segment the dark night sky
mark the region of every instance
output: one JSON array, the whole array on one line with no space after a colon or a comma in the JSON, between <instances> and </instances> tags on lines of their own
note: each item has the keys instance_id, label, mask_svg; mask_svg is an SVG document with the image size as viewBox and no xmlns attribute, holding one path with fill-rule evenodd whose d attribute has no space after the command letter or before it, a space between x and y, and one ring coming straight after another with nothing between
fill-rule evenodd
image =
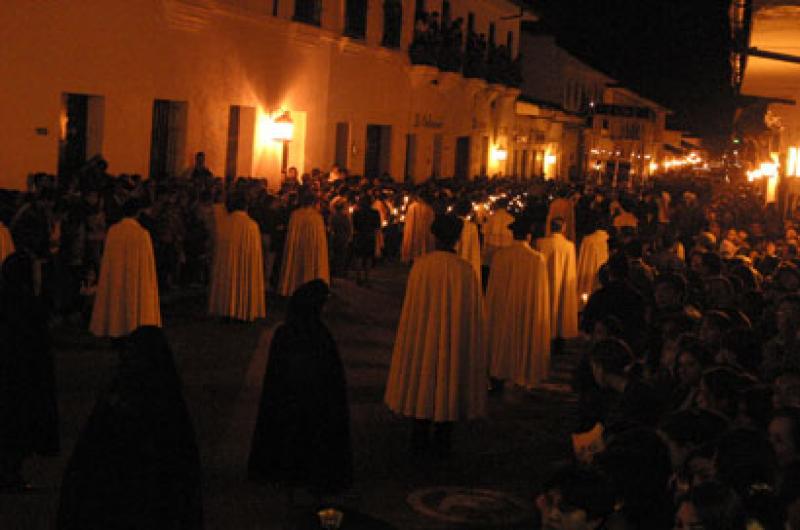
<instances>
[{"instance_id":1,"label":"dark night sky","mask_svg":"<svg viewBox=\"0 0 800 530\"><path fill-rule=\"evenodd\" d=\"M647 97L672 109L674 126L690 129L706 136L725 136L732 116L732 92L730 86L728 0L535 0L534 7L542 16L542 25L556 36L559 43L570 52Z\"/></svg>"}]
</instances>

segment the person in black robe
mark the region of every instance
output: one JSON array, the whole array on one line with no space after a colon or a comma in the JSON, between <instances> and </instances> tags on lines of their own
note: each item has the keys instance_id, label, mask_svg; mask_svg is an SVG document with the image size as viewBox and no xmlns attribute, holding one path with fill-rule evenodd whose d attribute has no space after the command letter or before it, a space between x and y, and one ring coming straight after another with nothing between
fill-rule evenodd
<instances>
[{"instance_id":1,"label":"person in black robe","mask_svg":"<svg viewBox=\"0 0 800 530\"><path fill-rule=\"evenodd\" d=\"M335 495L350 486L352 479L352 458L349 413L344 369L333 337L321 318L323 308L330 291L324 281L314 280L297 288L289 302L286 321L276 329L270 348L248 466L249 479L257 482L286 487L291 500L294 488L302 488L318 497Z\"/></svg>"},{"instance_id":2,"label":"person in black robe","mask_svg":"<svg viewBox=\"0 0 800 530\"><path fill-rule=\"evenodd\" d=\"M99 400L81 434L63 476L56 528L60 530L195 530L203 528L200 459L193 426L182 393L182 386L166 337L160 328L145 325L134 331L124 343L118 371L110 388Z\"/></svg>"},{"instance_id":3,"label":"person in black robe","mask_svg":"<svg viewBox=\"0 0 800 530\"><path fill-rule=\"evenodd\" d=\"M49 334L47 312L39 297L34 296L33 265L31 257L26 252L17 252L7 257L2 266L2 283L0 287L0 383L0 490L7 492L29 489L22 476L22 466L25 459L33 455L56 455L59 450L59 437L54 364Z\"/></svg>"},{"instance_id":4,"label":"person in black robe","mask_svg":"<svg viewBox=\"0 0 800 530\"><path fill-rule=\"evenodd\" d=\"M376 254L377 234L381 227L381 220L379 212L371 207L372 201L368 194L363 194L359 200L357 208L352 216L353 234L353 251L360 264L357 274L357 283L369 285L369 271L373 264Z\"/></svg>"}]
</instances>

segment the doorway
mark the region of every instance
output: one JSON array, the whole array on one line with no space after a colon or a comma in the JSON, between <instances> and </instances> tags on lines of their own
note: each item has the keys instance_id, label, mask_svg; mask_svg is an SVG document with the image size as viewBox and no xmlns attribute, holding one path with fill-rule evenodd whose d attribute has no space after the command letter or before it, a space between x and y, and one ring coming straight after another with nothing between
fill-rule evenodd
<instances>
[{"instance_id":1,"label":"doorway","mask_svg":"<svg viewBox=\"0 0 800 530\"><path fill-rule=\"evenodd\" d=\"M442 134L438 133L434 135L433 140L432 163L431 176L434 178L440 178L442 175L442 162L443 140Z\"/></svg>"},{"instance_id":2,"label":"doorway","mask_svg":"<svg viewBox=\"0 0 800 530\"><path fill-rule=\"evenodd\" d=\"M364 176L370 179L377 178L390 171L391 141L391 126L367 124L366 139L365 162Z\"/></svg>"},{"instance_id":3,"label":"doorway","mask_svg":"<svg viewBox=\"0 0 800 530\"><path fill-rule=\"evenodd\" d=\"M226 151L225 174L226 179L234 179L240 176L251 176L255 128L255 107L232 105L229 112L229 120Z\"/></svg>"},{"instance_id":4,"label":"doorway","mask_svg":"<svg viewBox=\"0 0 800 530\"><path fill-rule=\"evenodd\" d=\"M61 97L61 134L59 140L58 176L67 176L79 170L89 158L101 154L103 133L104 115L104 98L100 96L95 96L83 94L63 93Z\"/></svg>"},{"instance_id":5,"label":"doorway","mask_svg":"<svg viewBox=\"0 0 800 530\"><path fill-rule=\"evenodd\" d=\"M335 139L335 150L334 163L338 166L343 169L348 167L349 123L345 122L336 122Z\"/></svg>"},{"instance_id":6,"label":"doorway","mask_svg":"<svg viewBox=\"0 0 800 530\"><path fill-rule=\"evenodd\" d=\"M406 134L406 149L404 171L404 178L405 182L413 182L414 172L414 168L416 161L416 134Z\"/></svg>"},{"instance_id":7,"label":"doorway","mask_svg":"<svg viewBox=\"0 0 800 530\"><path fill-rule=\"evenodd\" d=\"M485 178L488 174L488 166L489 144L489 140L488 136L482 136L481 139L480 166L480 176Z\"/></svg>"},{"instance_id":8,"label":"doorway","mask_svg":"<svg viewBox=\"0 0 800 530\"><path fill-rule=\"evenodd\" d=\"M455 169L455 178L465 180L469 178L470 158L470 154L471 144L469 135L456 138Z\"/></svg>"},{"instance_id":9,"label":"doorway","mask_svg":"<svg viewBox=\"0 0 800 530\"><path fill-rule=\"evenodd\" d=\"M177 174L184 157L188 103L183 101L155 100L153 106L150 163L150 178L163 179Z\"/></svg>"}]
</instances>

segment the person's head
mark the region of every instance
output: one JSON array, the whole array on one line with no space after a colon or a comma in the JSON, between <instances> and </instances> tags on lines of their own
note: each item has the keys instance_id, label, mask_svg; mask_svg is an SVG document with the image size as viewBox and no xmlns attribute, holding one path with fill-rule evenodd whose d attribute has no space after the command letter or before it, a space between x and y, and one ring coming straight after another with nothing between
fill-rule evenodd
<instances>
[{"instance_id":1,"label":"person's head","mask_svg":"<svg viewBox=\"0 0 800 530\"><path fill-rule=\"evenodd\" d=\"M34 291L33 262L29 254L18 251L7 256L1 265L2 275L0 279L0 286L6 292L10 291L21 294L28 295L32 295Z\"/></svg>"},{"instance_id":2,"label":"person's head","mask_svg":"<svg viewBox=\"0 0 800 530\"><path fill-rule=\"evenodd\" d=\"M205 159L206 161L205 153L201 151L200 151L195 154L195 167L199 169L205 167Z\"/></svg>"},{"instance_id":3,"label":"person's head","mask_svg":"<svg viewBox=\"0 0 800 530\"><path fill-rule=\"evenodd\" d=\"M472 213L473 207L471 202L468 198L463 198L456 203L454 207L454 214L460 217L465 218Z\"/></svg>"},{"instance_id":4,"label":"person's head","mask_svg":"<svg viewBox=\"0 0 800 530\"><path fill-rule=\"evenodd\" d=\"M287 178L291 181L296 182L298 179L298 171L296 167L289 167L287 171Z\"/></svg>"},{"instance_id":5,"label":"person's head","mask_svg":"<svg viewBox=\"0 0 800 530\"><path fill-rule=\"evenodd\" d=\"M131 218L136 217L142 208L141 202L137 199L130 199L126 200L122 207L122 213L123 217L127 217Z\"/></svg>"},{"instance_id":6,"label":"person's head","mask_svg":"<svg viewBox=\"0 0 800 530\"><path fill-rule=\"evenodd\" d=\"M722 261L720 255L714 252L706 252L701 254L702 269L701 273L705 276L716 276L721 274L722 270Z\"/></svg>"},{"instance_id":7,"label":"person's head","mask_svg":"<svg viewBox=\"0 0 800 530\"><path fill-rule=\"evenodd\" d=\"M512 232L513 236L516 241L524 241L528 239L532 232L532 226L533 224L530 219L525 215L521 215L514 220L508 227Z\"/></svg>"},{"instance_id":8,"label":"person's head","mask_svg":"<svg viewBox=\"0 0 800 530\"><path fill-rule=\"evenodd\" d=\"M617 339L606 339L600 341L593 346L589 356L590 363L593 375L597 384L602 388L609 387L613 378L624 378L628 367L634 360L633 354L627 344L621 340Z\"/></svg>"},{"instance_id":9,"label":"person's head","mask_svg":"<svg viewBox=\"0 0 800 530\"><path fill-rule=\"evenodd\" d=\"M695 387L699 386L703 371L712 363L711 355L707 348L696 336L690 335L685 335L679 340L678 347L678 352L676 359L675 373L680 384L689 387Z\"/></svg>"},{"instance_id":10,"label":"person's head","mask_svg":"<svg viewBox=\"0 0 800 530\"><path fill-rule=\"evenodd\" d=\"M620 281L624 281L629 278L630 267L626 255L620 251L611 256L607 263L607 271L609 282Z\"/></svg>"},{"instance_id":11,"label":"person's head","mask_svg":"<svg viewBox=\"0 0 800 530\"><path fill-rule=\"evenodd\" d=\"M718 364L732 366L740 368L746 372L754 374L758 372L759 367L761 363L761 345L758 334L749 329L736 327L725 332L722 336L719 348L715 355L715 360Z\"/></svg>"},{"instance_id":12,"label":"person's head","mask_svg":"<svg viewBox=\"0 0 800 530\"><path fill-rule=\"evenodd\" d=\"M717 443L714 457L715 475L717 479L731 486L737 493L743 497L747 496L754 486L761 485L773 486L776 480L777 464L775 454L768 438L763 432L741 428L737 428L727 432Z\"/></svg>"},{"instance_id":13,"label":"person's head","mask_svg":"<svg viewBox=\"0 0 800 530\"><path fill-rule=\"evenodd\" d=\"M318 322L321 318L323 309L330 295L330 291L328 285L320 279L316 279L306 283L297 288L292 295L289 301L287 312L287 323L299 324L304 325L313 322Z\"/></svg>"},{"instance_id":14,"label":"person's head","mask_svg":"<svg viewBox=\"0 0 800 530\"><path fill-rule=\"evenodd\" d=\"M701 377L699 389L698 402L700 408L720 414L732 421L739 413L739 402L740 394L748 385L748 381L730 367L716 367L705 371Z\"/></svg>"},{"instance_id":15,"label":"person's head","mask_svg":"<svg viewBox=\"0 0 800 530\"><path fill-rule=\"evenodd\" d=\"M729 330L732 326L731 319L725 313L716 310L712 310L706 312L702 317L698 334L701 341L710 349L714 351L719 348L723 334Z\"/></svg>"},{"instance_id":16,"label":"person's head","mask_svg":"<svg viewBox=\"0 0 800 530\"><path fill-rule=\"evenodd\" d=\"M309 207L315 205L317 198L311 193L306 192L302 194L299 198L299 203L300 207Z\"/></svg>"},{"instance_id":17,"label":"person's head","mask_svg":"<svg viewBox=\"0 0 800 530\"><path fill-rule=\"evenodd\" d=\"M171 349L162 328L154 326L142 326L133 331L122 343L122 347L120 351L119 376L120 391L126 393L135 402L143 403L148 402L153 405L154 412L163 412L162 407L168 401L163 398L168 397L182 400L181 394L181 383L175 365ZM169 400L174 405L175 401Z\"/></svg>"},{"instance_id":18,"label":"person's head","mask_svg":"<svg viewBox=\"0 0 800 530\"><path fill-rule=\"evenodd\" d=\"M785 336L789 336L797 332L800 327L800 296L792 294L783 298L776 309L776 325L779 332Z\"/></svg>"},{"instance_id":19,"label":"person's head","mask_svg":"<svg viewBox=\"0 0 800 530\"><path fill-rule=\"evenodd\" d=\"M800 456L800 408L794 407L786 407L775 412L769 424L768 429L769 438L780 466L785 467L798 460L798 456Z\"/></svg>"},{"instance_id":20,"label":"person's head","mask_svg":"<svg viewBox=\"0 0 800 530\"><path fill-rule=\"evenodd\" d=\"M669 447L672 465L674 470L681 469L691 451L715 440L724 434L729 424L725 418L711 411L696 409L677 411L663 419L658 431Z\"/></svg>"},{"instance_id":21,"label":"person's head","mask_svg":"<svg viewBox=\"0 0 800 530\"><path fill-rule=\"evenodd\" d=\"M654 295L656 307L660 309L676 308L682 306L686 289L686 281L681 275L674 273L665 273L658 276L655 281L654 290Z\"/></svg>"},{"instance_id":22,"label":"person's head","mask_svg":"<svg viewBox=\"0 0 800 530\"><path fill-rule=\"evenodd\" d=\"M593 344L596 344L606 339L611 339L613 338L622 339L625 335L624 327L621 321L614 315L605 315L596 320L592 329L592 335L591 339Z\"/></svg>"},{"instance_id":23,"label":"person's head","mask_svg":"<svg viewBox=\"0 0 800 530\"><path fill-rule=\"evenodd\" d=\"M545 481L542 494L536 499L541 517L541 529L546 530L592 530L598 528L606 517L613 511L613 498L610 493L610 484L604 474L587 467L569 466L558 470Z\"/></svg>"},{"instance_id":24,"label":"person's head","mask_svg":"<svg viewBox=\"0 0 800 530\"><path fill-rule=\"evenodd\" d=\"M609 476L616 501L622 503L622 514L635 528L658 527L664 517L668 521L671 516L671 505L667 493L667 485L672 472L669 449L655 431L639 427L634 427L625 430L607 441L605 449L595 456L594 462L599 469Z\"/></svg>"},{"instance_id":25,"label":"person's head","mask_svg":"<svg viewBox=\"0 0 800 530\"><path fill-rule=\"evenodd\" d=\"M724 530L745 529L746 516L740 499L736 493L727 486L715 481L710 481L694 487L684 496L679 501L675 517L674 530Z\"/></svg>"},{"instance_id":26,"label":"person's head","mask_svg":"<svg viewBox=\"0 0 800 530\"><path fill-rule=\"evenodd\" d=\"M457 217L452 215L437 215L431 226L431 230L436 240L437 249L442 250L452 250L460 238L463 227L463 221Z\"/></svg>"},{"instance_id":27,"label":"person's head","mask_svg":"<svg viewBox=\"0 0 800 530\"><path fill-rule=\"evenodd\" d=\"M551 233L556 234L563 234L565 231L565 222L563 218L559 217L554 217L550 222L550 227Z\"/></svg>"},{"instance_id":28,"label":"person's head","mask_svg":"<svg viewBox=\"0 0 800 530\"><path fill-rule=\"evenodd\" d=\"M772 401L774 409L779 409L789 407L800 407L800 373L795 371L787 371L777 377L773 384L773 392Z\"/></svg>"}]
</instances>

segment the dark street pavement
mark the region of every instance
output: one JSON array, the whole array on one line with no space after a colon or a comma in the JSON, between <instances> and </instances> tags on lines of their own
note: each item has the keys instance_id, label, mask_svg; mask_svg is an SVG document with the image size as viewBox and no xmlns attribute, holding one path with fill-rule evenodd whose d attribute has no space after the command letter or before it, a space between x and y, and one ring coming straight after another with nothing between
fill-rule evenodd
<instances>
[{"instance_id":1,"label":"dark street pavement","mask_svg":"<svg viewBox=\"0 0 800 530\"><path fill-rule=\"evenodd\" d=\"M456 427L453 458L443 462L412 459L407 451L408 424L390 413L381 402L406 278L406 268L391 263L376 270L371 289L360 287L350 280L337 280L326 318L337 341L347 370L356 468L356 484L343 498L344 507L384 521L399 529L492 528L532 528L532 497L549 466L570 454L569 433L574 422L574 396L569 393L566 374L574 363L574 354L554 359L554 372L549 383L529 394L513 390L490 396L488 419ZM204 492L206 528L246 530L287 528L287 506L280 493L243 480L270 336L284 314L285 301L272 294L268 298L268 319L256 324L225 324L205 316L205 296L200 290L166 297L163 304L165 327L174 351L198 437L205 474ZM94 339L87 332L63 329L56 332L56 352L62 439L61 457L30 460L25 470L37 489L29 494L0 496L0 529L53 529L61 472L97 395L111 378L116 360L108 342Z\"/></svg>"}]
</instances>

